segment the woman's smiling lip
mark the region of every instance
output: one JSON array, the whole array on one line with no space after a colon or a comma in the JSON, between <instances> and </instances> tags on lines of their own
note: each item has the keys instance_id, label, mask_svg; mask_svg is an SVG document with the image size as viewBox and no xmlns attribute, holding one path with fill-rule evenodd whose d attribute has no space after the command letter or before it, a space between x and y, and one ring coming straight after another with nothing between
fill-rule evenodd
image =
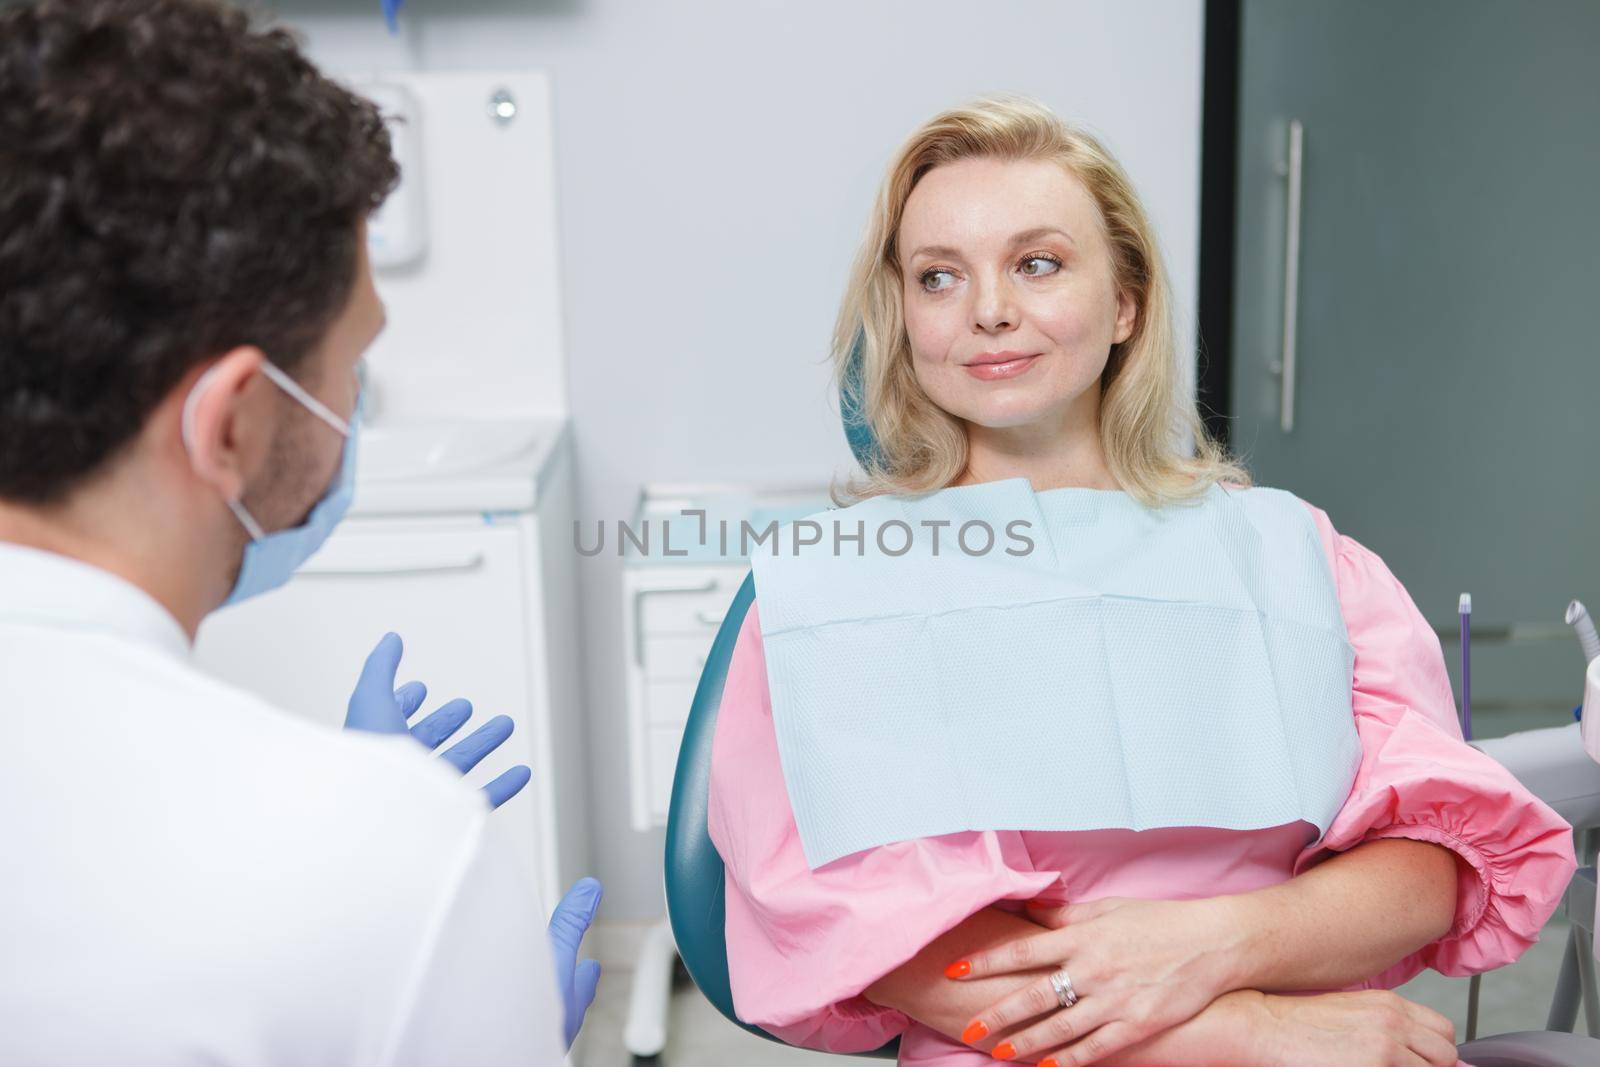
<instances>
[{"instance_id":1,"label":"woman's smiling lip","mask_svg":"<svg viewBox=\"0 0 1600 1067\"><path fill-rule=\"evenodd\" d=\"M1040 354L1005 351L1001 352L982 353L964 367L969 374L981 380L991 381L1014 377L1022 373L1032 366Z\"/></svg>"}]
</instances>

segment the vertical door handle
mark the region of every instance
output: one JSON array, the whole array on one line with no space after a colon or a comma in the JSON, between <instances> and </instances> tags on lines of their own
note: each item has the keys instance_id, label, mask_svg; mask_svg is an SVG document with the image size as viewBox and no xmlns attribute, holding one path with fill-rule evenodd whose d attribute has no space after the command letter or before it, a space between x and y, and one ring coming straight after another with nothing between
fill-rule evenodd
<instances>
[{"instance_id":1,"label":"vertical door handle","mask_svg":"<svg viewBox=\"0 0 1600 1067\"><path fill-rule=\"evenodd\" d=\"M1283 332L1279 360L1271 367L1280 378L1280 426L1283 433L1292 433L1294 425L1297 348L1298 290L1299 283L1303 178L1303 123L1297 119L1289 122L1286 164L1280 172L1287 182L1283 285Z\"/></svg>"}]
</instances>

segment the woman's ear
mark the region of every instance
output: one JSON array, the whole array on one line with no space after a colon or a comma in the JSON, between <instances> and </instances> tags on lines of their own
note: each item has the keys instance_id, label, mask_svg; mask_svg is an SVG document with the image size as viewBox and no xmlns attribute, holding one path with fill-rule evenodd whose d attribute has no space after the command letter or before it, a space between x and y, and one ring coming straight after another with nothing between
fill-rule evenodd
<instances>
[{"instance_id":1,"label":"woman's ear","mask_svg":"<svg viewBox=\"0 0 1600 1067\"><path fill-rule=\"evenodd\" d=\"M233 349L194 376L183 407L181 432L191 467L197 476L228 502L239 499L247 482L268 453L273 427L269 406L274 386L260 373L265 357L261 350L250 345Z\"/></svg>"},{"instance_id":2,"label":"woman's ear","mask_svg":"<svg viewBox=\"0 0 1600 1067\"><path fill-rule=\"evenodd\" d=\"M1123 289L1119 289L1117 295L1118 307L1113 342L1119 344L1126 341L1131 336L1138 319L1138 305L1134 295Z\"/></svg>"}]
</instances>

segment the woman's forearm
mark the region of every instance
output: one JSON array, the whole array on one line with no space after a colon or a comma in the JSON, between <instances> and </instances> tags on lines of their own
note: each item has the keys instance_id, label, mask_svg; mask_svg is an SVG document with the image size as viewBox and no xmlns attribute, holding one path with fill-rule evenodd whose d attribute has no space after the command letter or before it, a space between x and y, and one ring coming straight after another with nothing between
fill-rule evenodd
<instances>
[{"instance_id":1,"label":"woman's forearm","mask_svg":"<svg viewBox=\"0 0 1600 1067\"><path fill-rule=\"evenodd\" d=\"M1457 862L1455 854L1442 846L1404 839L1384 839L1357 846L1286 882L1246 894L1215 899L1230 912L1235 941L1229 952L1232 988L1283 991L1344 988L1367 979L1442 937L1451 928L1456 908Z\"/></svg>"},{"instance_id":2,"label":"woman's forearm","mask_svg":"<svg viewBox=\"0 0 1600 1067\"><path fill-rule=\"evenodd\" d=\"M1117 1054L1095 1062L1095 1067L1255 1067L1266 1062L1258 1057L1260 1040L1255 1030L1266 1020L1263 994L1254 990L1240 990L1223 995L1194 1017Z\"/></svg>"}]
</instances>

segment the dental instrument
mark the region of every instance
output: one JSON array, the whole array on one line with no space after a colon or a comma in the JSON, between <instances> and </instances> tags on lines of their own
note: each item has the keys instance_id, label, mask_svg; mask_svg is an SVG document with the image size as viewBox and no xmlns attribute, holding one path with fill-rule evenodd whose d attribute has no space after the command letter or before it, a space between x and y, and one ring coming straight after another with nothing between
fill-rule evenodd
<instances>
[{"instance_id":1,"label":"dental instrument","mask_svg":"<svg viewBox=\"0 0 1600 1067\"><path fill-rule=\"evenodd\" d=\"M1591 663L1600 657L1600 638L1593 621L1582 602L1575 599L1568 604L1565 615L1565 621L1574 628L1584 654L1586 663Z\"/></svg>"},{"instance_id":2,"label":"dental instrument","mask_svg":"<svg viewBox=\"0 0 1600 1067\"><path fill-rule=\"evenodd\" d=\"M1458 604L1458 615L1460 623L1460 653L1462 688L1460 717L1463 736L1469 742L1472 738L1470 702L1470 646L1472 602L1470 593L1461 593Z\"/></svg>"}]
</instances>

